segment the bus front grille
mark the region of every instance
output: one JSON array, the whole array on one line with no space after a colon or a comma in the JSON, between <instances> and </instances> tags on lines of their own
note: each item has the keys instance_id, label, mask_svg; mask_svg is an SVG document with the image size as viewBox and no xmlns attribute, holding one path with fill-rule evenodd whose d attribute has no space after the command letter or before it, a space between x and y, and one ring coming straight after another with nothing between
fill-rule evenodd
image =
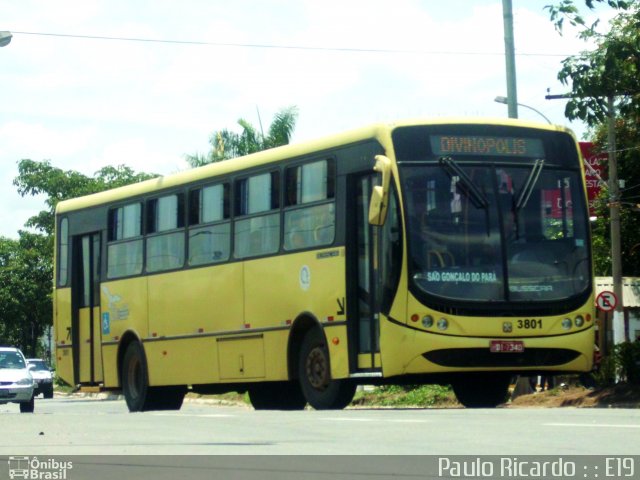
<instances>
[{"instance_id":1,"label":"bus front grille","mask_svg":"<svg viewBox=\"0 0 640 480\"><path fill-rule=\"evenodd\" d=\"M557 348L529 348L520 353L491 353L488 348L456 348L436 350L424 353L423 357L435 364L448 367L550 367L563 365L577 358L581 353L573 350Z\"/></svg>"}]
</instances>

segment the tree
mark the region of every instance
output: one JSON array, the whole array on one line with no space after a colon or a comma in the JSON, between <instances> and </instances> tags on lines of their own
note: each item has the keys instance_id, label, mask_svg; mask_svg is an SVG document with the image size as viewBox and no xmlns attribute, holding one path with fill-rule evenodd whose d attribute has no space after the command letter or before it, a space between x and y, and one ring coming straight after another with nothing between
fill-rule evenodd
<instances>
[{"instance_id":1,"label":"tree","mask_svg":"<svg viewBox=\"0 0 640 480\"><path fill-rule=\"evenodd\" d=\"M47 325L50 325L52 312L51 303L52 269L51 257L52 243L49 237L22 231L19 240L0 238L0 343L18 345L29 356L38 355L37 339L41 337Z\"/></svg>"},{"instance_id":2,"label":"tree","mask_svg":"<svg viewBox=\"0 0 640 480\"><path fill-rule=\"evenodd\" d=\"M640 214L637 209L640 199L640 130L637 118L631 117L625 118L618 118L616 122L618 168L619 178L624 179L626 186L621 191L621 235L622 269L626 276L640 276L640 240L637 235L640 230ZM602 276L611 276L611 249L608 217L609 213L608 202L609 194L606 187L601 194L596 214L598 219L592 226L594 259L596 274ZM605 126L599 126L594 130L593 141L598 149L605 152L607 141L607 130Z\"/></svg>"},{"instance_id":3,"label":"tree","mask_svg":"<svg viewBox=\"0 0 640 480\"><path fill-rule=\"evenodd\" d=\"M637 0L627 1L607 0L607 4L619 10L606 33L599 33L596 29L598 22L588 26L572 0L563 0L560 4L550 7L551 19L561 32L563 19L568 19L572 25L580 27L580 37L593 42L595 49L566 58L557 77L571 89L565 112L566 118L584 120L591 128L593 139L600 151L608 151L607 128L606 124L609 114L609 99L614 99L616 146L619 178L626 180L627 188L621 191L620 203L623 207L635 206L638 202L637 187L640 183L640 151L640 130L638 126L640 118L640 4ZM624 207L621 212L621 233L622 269L626 275L640 275L640 245L635 241L640 224L637 213ZM609 194L605 190L593 231L596 274L603 275L611 274L611 260L609 231L609 216L607 201ZM594 1L586 0L586 5L591 9L594 5Z\"/></svg>"},{"instance_id":4,"label":"tree","mask_svg":"<svg viewBox=\"0 0 640 480\"><path fill-rule=\"evenodd\" d=\"M57 203L63 200L90 194L150 179L159 176L155 174L143 173L135 173L131 168L124 165L105 167L97 171L92 178L73 170L64 171L51 165L50 161L36 161L25 159L18 163L18 175L13 182L21 196L42 194L46 196L45 203L49 208L43 211L27 220L25 226L34 228L48 235L52 235L54 230L54 214Z\"/></svg>"},{"instance_id":5,"label":"tree","mask_svg":"<svg viewBox=\"0 0 640 480\"><path fill-rule=\"evenodd\" d=\"M21 196L45 194L47 209L28 219L26 226L36 229L38 233L20 231L18 240L0 237L0 344L18 345L29 356L39 355L37 341L52 323L53 236L55 207L59 201L153 178L155 174L137 173L127 166L107 167L100 170L91 178L76 171L66 171L53 167L49 161L21 160L18 165L19 175L13 180Z\"/></svg>"},{"instance_id":6,"label":"tree","mask_svg":"<svg viewBox=\"0 0 640 480\"><path fill-rule=\"evenodd\" d=\"M582 31L582 38L595 41L596 48L565 59L558 77L562 83L571 87L572 91L565 112L566 116L571 120L580 119L592 126L605 122L608 115L607 99L611 96L616 97L616 109L620 116L637 115L640 107L640 4L634 2L612 20L610 30L605 34L597 33L593 26Z\"/></svg>"},{"instance_id":7,"label":"tree","mask_svg":"<svg viewBox=\"0 0 640 480\"><path fill-rule=\"evenodd\" d=\"M226 129L214 132L208 140L212 147L207 155L187 155L186 160L192 167L196 167L211 163L230 159L287 144L290 142L291 135L294 129L298 114L297 107L290 106L276 113L266 136L247 121L241 118L237 122L242 129L242 133L236 133Z\"/></svg>"}]
</instances>

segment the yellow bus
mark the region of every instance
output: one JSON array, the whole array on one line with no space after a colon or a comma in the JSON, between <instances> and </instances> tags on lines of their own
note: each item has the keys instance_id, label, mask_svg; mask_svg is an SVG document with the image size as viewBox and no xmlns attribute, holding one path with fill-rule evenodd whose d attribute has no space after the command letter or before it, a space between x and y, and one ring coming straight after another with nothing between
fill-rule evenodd
<instances>
[{"instance_id":1,"label":"yellow bus","mask_svg":"<svg viewBox=\"0 0 640 480\"><path fill-rule=\"evenodd\" d=\"M504 401L511 376L590 371L594 346L594 296L587 203L581 158L575 138L565 128L506 120L439 120L376 125L316 141L290 145L59 203L56 210L55 337L58 375L69 384L123 392L129 410L180 409L185 393L247 392L255 409L338 409L350 404L358 384L417 383L451 384L459 401L467 407L492 407Z\"/></svg>"}]
</instances>

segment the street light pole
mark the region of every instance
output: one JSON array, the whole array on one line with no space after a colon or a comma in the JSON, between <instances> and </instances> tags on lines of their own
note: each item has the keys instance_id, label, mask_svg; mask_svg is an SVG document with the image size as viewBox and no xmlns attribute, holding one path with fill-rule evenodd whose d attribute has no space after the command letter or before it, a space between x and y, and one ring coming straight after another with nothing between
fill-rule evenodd
<instances>
[{"instance_id":1,"label":"street light pole","mask_svg":"<svg viewBox=\"0 0 640 480\"><path fill-rule=\"evenodd\" d=\"M12 38L12 34L10 32L6 31L0 31L0 47L2 47L6 46L10 43Z\"/></svg>"},{"instance_id":2,"label":"street light pole","mask_svg":"<svg viewBox=\"0 0 640 480\"><path fill-rule=\"evenodd\" d=\"M518 118L516 77L515 56L512 3L512 0L503 0L503 14L504 32L505 52L506 68L507 84L508 114L509 118Z\"/></svg>"},{"instance_id":3,"label":"street light pole","mask_svg":"<svg viewBox=\"0 0 640 480\"><path fill-rule=\"evenodd\" d=\"M543 113L536 109L530 106L521 103L517 103L518 106L529 109L533 111L544 118L547 123L552 124L548 117L546 117ZM496 96L494 100L495 102L509 105L508 104L509 101L507 97L501 96Z\"/></svg>"}]
</instances>

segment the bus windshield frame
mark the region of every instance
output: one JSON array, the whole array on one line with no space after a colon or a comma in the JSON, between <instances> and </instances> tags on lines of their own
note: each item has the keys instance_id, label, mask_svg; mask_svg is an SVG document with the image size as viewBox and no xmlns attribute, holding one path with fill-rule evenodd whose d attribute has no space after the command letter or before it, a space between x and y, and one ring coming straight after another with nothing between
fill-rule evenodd
<instances>
[{"instance_id":1,"label":"bus windshield frame","mask_svg":"<svg viewBox=\"0 0 640 480\"><path fill-rule=\"evenodd\" d=\"M394 131L393 138L402 187L407 235L410 291L424 304L437 310L464 313L465 308L477 315L532 313L561 313L584 303L592 289L589 221L579 154L573 137L565 132L518 127L490 125L439 125L399 128Z\"/></svg>"}]
</instances>

